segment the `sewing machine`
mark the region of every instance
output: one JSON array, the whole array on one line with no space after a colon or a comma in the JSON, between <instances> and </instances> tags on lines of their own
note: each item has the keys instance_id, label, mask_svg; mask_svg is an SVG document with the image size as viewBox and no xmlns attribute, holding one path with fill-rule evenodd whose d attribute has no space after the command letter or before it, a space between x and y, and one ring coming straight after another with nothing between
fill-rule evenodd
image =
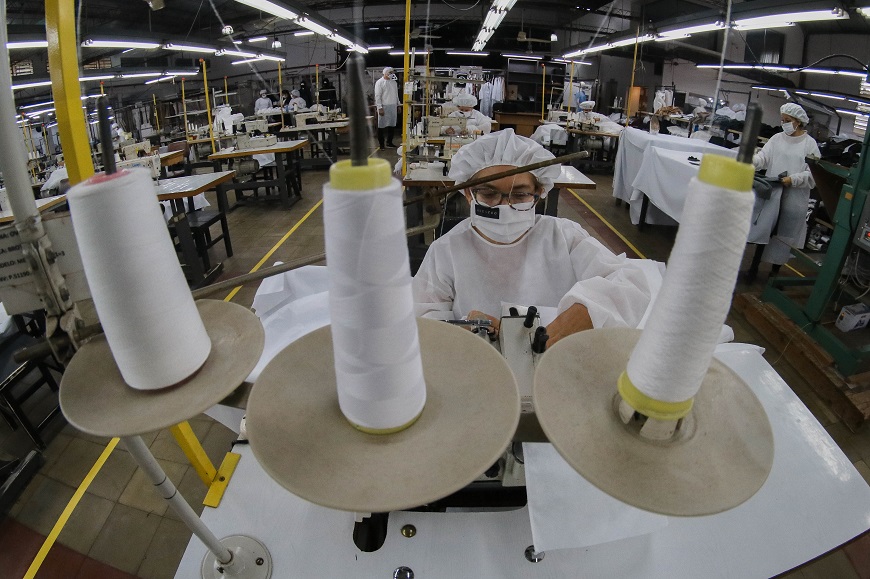
<instances>
[{"instance_id":1,"label":"sewing machine","mask_svg":"<svg viewBox=\"0 0 870 579\"><path fill-rule=\"evenodd\" d=\"M240 150L265 148L277 144L277 137L274 135L267 135L254 137L247 134L237 135L236 148Z\"/></svg>"},{"instance_id":2,"label":"sewing machine","mask_svg":"<svg viewBox=\"0 0 870 579\"><path fill-rule=\"evenodd\" d=\"M440 136L442 133L442 129L448 127L453 127L458 134L466 130L467 119L463 117L449 118L429 116L427 121L428 125L428 136Z\"/></svg>"},{"instance_id":3,"label":"sewing machine","mask_svg":"<svg viewBox=\"0 0 870 579\"><path fill-rule=\"evenodd\" d=\"M135 155L131 157L129 155L126 160L116 163L117 168L144 168L150 170L152 179L156 179L159 177L161 170L161 164L159 155L149 155L141 157L136 157ZM141 145L142 143L133 146Z\"/></svg>"},{"instance_id":4,"label":"sewing machine","mask_svg":"<svg viewBox=\"0 0 870 579\"><path fill-rule=\"evenodd\" d=\"M139 152L142 151L146 154L152 147L151 143L145 141L136 143L122 147L123 157L128 160L131 160L139 157Z\"/></svg>"},{"instance_id":5,"label":"sewing machine","mask_svg":"<svg viewBox=\"0 0 870 579\"><path fill-rule=\"evenodd\" d=\"M244 132L250 134L258 131L261 133L268 133L268 123L266 119L258 119L251 121L244 121Z\"/></svg>"}]
</instances>

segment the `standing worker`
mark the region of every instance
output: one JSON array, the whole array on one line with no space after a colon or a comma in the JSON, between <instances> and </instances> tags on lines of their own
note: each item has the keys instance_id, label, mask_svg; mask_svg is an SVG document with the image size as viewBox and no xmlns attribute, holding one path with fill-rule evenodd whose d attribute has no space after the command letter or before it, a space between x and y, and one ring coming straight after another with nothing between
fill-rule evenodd
<instances>
[{"instance_id":1,"label":"standing worker","mask_svg":"<svg viewBox=\"0 0 870 579\"><path fill-rule=\"evenodd\" d=\"M274 106L270 98L268 98L266 89L260 90L260 97L255 101L254 108L254 113L256 114L263 110L270 109Z\"/></svg>"},{"instance_id":2,"label":"standing worker","mask_svg":"<svg viewBox=\"0 0 870 579\"><path fill-rule=\"evenodd\" d=\"M763 252L757 250L747 275L747 281L754 281L761 260L772 264L772 273L776 274L781 266L791 257L791 248L803 249L805 240L807 211L811 189L816 186L805 157L821 158L817 142L804 130L810 119L805 110L795 103L786 103L780 107L783 132L774 134L752 160L756 170L766 169L767 178L779 177L782 188L778 221L776 234L771 236Z\"/></svg>"},{"instance_id":3,"label":"standing worker","mask_svg":"<svg viewBox=\"0 0 870 579\"><path fill-rule=\"evenodd\" d=\"M394 128L397 121L397 109L399 102L396 78L392 67L384 67L383 76L376 81L374 89L375 103L378 115L378 122L377 137L380 150L385 150L385 128L386 130L386 146L395 147L393 140Z\"/></svg>"}]
</instances>

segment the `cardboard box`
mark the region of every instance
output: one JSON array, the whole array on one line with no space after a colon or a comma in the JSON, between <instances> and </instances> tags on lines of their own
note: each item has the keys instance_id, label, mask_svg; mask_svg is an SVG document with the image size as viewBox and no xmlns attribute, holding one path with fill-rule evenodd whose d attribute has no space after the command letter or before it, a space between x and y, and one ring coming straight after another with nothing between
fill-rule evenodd
<instances>
[{"instance_id":1,"label":"cardboard box","mask_svg":"<svg viewBox=\"0 0 870 579\"><path fill-rule=\"evenodd\" d=\"M836 327L841 331L846 332L866 327L870 321L870 306L863 304L853 304L855 305L844 306L841 311L836 321Z\"/></svg>"}]
</instances>

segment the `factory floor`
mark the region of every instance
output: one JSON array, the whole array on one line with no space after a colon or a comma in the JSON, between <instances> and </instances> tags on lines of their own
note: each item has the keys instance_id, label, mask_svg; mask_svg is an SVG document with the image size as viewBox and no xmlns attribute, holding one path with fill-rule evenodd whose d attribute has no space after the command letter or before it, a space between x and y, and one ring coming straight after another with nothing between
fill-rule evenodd
<instances>
[{"instance_id":1,"label":"factory floor","mask_svg":"<svg viewBox=\"0 0 870 579\"><path fill-rule=\"evenodd\" d=\"M23 577L36 557L43 559L35 578L172 578L191 534L167 507L121 445L107 450L110 440L80 433L58 416L44 433L48 443L44 464L0 524L0 577L12 579ZM289 211L271 203L240 206L228 215L235 256L223 260L225 278L323 251L322 210L319 203L326 170L304 172L304 198ZM675 229L651 226L641 232L631 225L626 208L613 205L611 175L590 174L598 189L562 193L558 214L577 221L616 252L640 253L649 258L665 261L673 244ZM728 318L738 340L768 347L766 356L870 484L870 427L854 434L834 415L774 348L737 314ZM870 534L785 575L792 578L870 578ZM206 489L167 430L143 437L157 459L197 512L201 512ZM236 436L232 431L202 414L189 422L212 461L218 464ZM33 447L25 435L0 421L0 459L24 455ZM49 392L31 400L28 409L36 413L57 403ZM243 287L231 300L250 307L257 285ZM767 275L764 270L754 285L738 284L737 292L760 291ZM37 554L52 531L60 533L46 556ZM226 258L220 243L211 250L214 259ZM377 153L394 163L395 157L390 151ZM88 479L93 479L82 494L78 491ZM224 299L228 294L217 294L214 299ZM70 513L67 505L77 505Z\"/></svg>"}]
</instances>

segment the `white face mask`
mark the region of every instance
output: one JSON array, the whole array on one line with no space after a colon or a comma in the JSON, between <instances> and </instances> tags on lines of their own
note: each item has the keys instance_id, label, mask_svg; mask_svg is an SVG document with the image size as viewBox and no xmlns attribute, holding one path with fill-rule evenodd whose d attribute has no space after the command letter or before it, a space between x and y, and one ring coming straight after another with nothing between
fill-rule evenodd
<instances>
[{"instance_id":1,"label":"white face mask","mask_svg":"<svg viewBox=\"0 0 870 579\"><path fill-rule=\"evenodd\" d=\"M792 122L786 122L781 125L784 133L789 136L793 134L796 130Z\"/></svg>"},{"instance_id":2,"label":"white face mask","mask_svg":"<svg viewBox=\"0 0 870 579\"><path fill-rule=\"evenodd\" d=\"M471 118L473 114L473 111L460 111L463 116L467 118Z\"/></svg>"},{"instance_id":3,"label":"white face mask","mask_svg":"<svg viewBox=\"0 0 870 579\"><path fill-rule=\"evenodd\" d=\"M517 210L506 204L491 207L472 201L471 217L472 225L482 233L492 240L501 243L513 243L535 224L535 212L531 209L534 203L530 202L516 205L517 209L530 209L528 210Z\"/></svg>"}]
</instances>

